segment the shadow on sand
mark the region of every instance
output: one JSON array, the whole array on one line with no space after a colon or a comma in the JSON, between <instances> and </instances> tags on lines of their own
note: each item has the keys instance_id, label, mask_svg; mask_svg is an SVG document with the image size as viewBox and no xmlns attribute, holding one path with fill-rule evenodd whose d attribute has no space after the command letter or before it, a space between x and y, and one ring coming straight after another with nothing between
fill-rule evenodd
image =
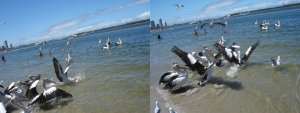
<instances>
[{"instance_id":1,"label":"shadow on sand","mask_svg":"<svg viewBox=\"0 0 300 113\"><path fill-rule=\"evenodd\" d=\"M230 88L234 90L241 90L243 87L241 83L242 82L232 81L227 81L221 78L217 77L212 77L209 83L216 84L221 84L225 85L225 86Z\"/></svg>"}]
</instances>

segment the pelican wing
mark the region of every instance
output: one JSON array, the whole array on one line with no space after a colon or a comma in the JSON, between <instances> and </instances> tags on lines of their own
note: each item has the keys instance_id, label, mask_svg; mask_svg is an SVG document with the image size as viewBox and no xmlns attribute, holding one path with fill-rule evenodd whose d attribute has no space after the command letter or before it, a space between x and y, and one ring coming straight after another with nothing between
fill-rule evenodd
<instances>
[{"instance_id":1,"label":"pelican wing","mask_svg":"<svg viewBox=\"0 0 300 113\"><path fill-rule=\"evenodd\" d=\"M241 60L246 61L248 60L250 56L259 44L259 42L257 42L249 47L244 55Z\"/></svg>"},{"instance_id":2,"label":"pelican wing","mask_svg":"<svg viewBox=\"0 0 300 113\"><path fill-rule=\"evenodd\" d=\"M37 103L39 104L47 102L47 101L57 97L62 98L72 98L72 95L62 90L55 87L52 87L50 88L44 92L39 95L37 95L34 99L33 97L32 101L27 105L30 106Z\"/></svg>"},{"instance_id":3,"label":"pelican wing","mask_svg":"<svg viewBox=\"0 0 300 113\"><path fill-rule=\"evenodd\" d=\"M60 82L63 82L63 76L62 78L63 72L61 65L57 59L55 58L53 58L53 63L56 75Z\"/></svg>"},{"instance_id":4,"label":"pelican wing","mask_svg":"<svg viewBox=\"0 0 300 113\"><path fill-rule=\"evenodd\" d=\"M192 55L187 53L183 51L179 48L177 46L173 46L172 51L175 54L183 60L187 67L193 71L197 71L201 76L205 71L204 68L205 68L202 64L198 62L199 61L195 59Z\"/></svg>"}]
</instances>

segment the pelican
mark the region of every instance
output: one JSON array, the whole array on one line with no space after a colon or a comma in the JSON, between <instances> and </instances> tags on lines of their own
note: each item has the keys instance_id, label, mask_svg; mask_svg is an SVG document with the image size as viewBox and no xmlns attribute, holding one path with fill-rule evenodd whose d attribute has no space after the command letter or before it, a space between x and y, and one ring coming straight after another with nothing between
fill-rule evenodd
<instances>
[{"instance_id":1,"label":"pelican","mask_svg":"<svg viewBox=\"0 0 300 113\"><path fill-rule=\"evenodd\" d=\"M67 92L61 89L57 88L53 86L48 89L46 87L46 83L56 83L46 78L44 78L43 83L44 92L36 96L29 102L28 106L31 106L35 104L42 104L54 102L59 99L62 98L72 98L73 96Z\"/></svg>"},{"instance_id":2,"label":"pelican","mask_svg":"<svg viewBox=\"0 0 300 113\"><path fill-rule=\"evenodd\" d=\"M194 57L193 56L192 54L189 54L185 52L176 46L173 46L172 51L175 54L179 57L180 57L182 61L186 64L187 67L189 67L189 69L193 71L198 71L196 72L200 75L203 75L205 73L206 67Z\"/></svg>"},{"instance_id":3,"label":"pelican","mask_svg":"<svg viewBox=\"0 0 300 113\"><path fill-rule=\"evenodd\" d=\"M170 112L168 113L178 113L174 111L173 108L169 108L169 110Z\"/></svg>"},{"instance_id":4,"label":"pelican","mask_svg":"<svg viewBox=\"0 0 300 113\"><path fill-rule=\"evenodd\" d=\"M181 4L174 4L174 7L175 5L177 9L185 6Z\"/></svg>"},{"instance_id":5,"label":"pelican","mask_svg":"<svg viewBox=\"0 0 300 113\"><path fill-rule=\"evenodd\" d=\"M1 100L0 102L0 113L6 113L7 112L5 107L3 103L2 102Z\"/></svg>"},{"instance_id":6,"label":"pelican","mask_svg":"<svg viewBox=\"0 0 300 113\"><path fill-rule=\"evenodd\" d=\"M268 30L268 26L264 25L261 25L261 29L264 30Z\"/></svg>"},{"instance_id":7,"label":"pelican","mask_svg":"<svg viewBox=\"0 0 300 113\"><path fill-rule=\"evenodd\" d=\"M118 39L120 40L115 43L118 45L122 45L122 42L120 38Z\"/></svg>"},{"instance_id":8,"label":"pelican","mask_svg":"<svg viewBox=\"0 0 300 113\"><path fill-rule=\"evenodd\" d=\"M280 65L280 55L279 57L278 55L276 60L273 58L271 58L272 63L272 67L276 67Z\"/></svg>"},{"instance_id":9,"label":"pelican","mask_svg":"<svg viewBox=\"0 0 300 113\"><path fill-rule=\"evenodd\" d=\"M102 50L109 50L110 48L110 44L106 43L106 46L102 47Z\"/></svg>"},{"instance_id":10,"label":"pelican","mask_svg":"<svg viewBox=\"0 0 300 113\"><path fill-rule=\"evenodd\" d=\"M214 63L210 63L206 70L204 75L200 81L199 81L198 85L201 86L209 81L210 79L213 75L212 76L213 68Z\"/></svg>"},{"instance_id":11,"label":"pelican","mask_svg":"<svg viewBox=\"0 0 300 113\"><path fill-rule=\"evenodd\" d=\"M155 108L154 113L160 113L161 109L160 111L160 107L157 100L155 103Z\"/></svg>"},{"instance_id":12,"label":"pelican","mask_svg":"<svg viewBox=\"0 0 300 113\"><path fill-rule=\"evenodd\" d=\"M68 47L70 42L68 41L67 41L67 45Z\"/></svg>"},{"instance_id":13,"label":"pelican","mask_svg":"<svg viewBox=\"0 0 300 113\"><path fill-rule=\"evenodd\" d=\"M33 98L37 95L38 95L37 89L36 88L39 82L39 80L35 80L30 86L26 92L26 96L28 99L32 99Z\"/></svg>"},{"instance_id":14,"label":"pelican","mask_svg":"<svg viewBox=\"0 0 300 113\"><path fill-rule=\"evenodd\" d=\"M172 67L173 71L171 71L164 73L161 77L159 81L159 85L164 85L163 87L165 88L167 83L170 82L170 79L175 76L181 76L183 75L181 69L187 69L184 67L182 67L177 64L178 63L173 63Z\"/></svg>"},{"instance_id":15,"label":"pelican","mask_svg":"<svg viewBox=\"0 0 300 113\"><path fill-rule=\"evenodd\" d=\"M185 68L183 73L179 73L181 74L179 76L175 76L171 77L169 82L165 85L169 90L170 91L175 91L179 89L187 82L188 78L187 68L186 70Z\"/></svg>"},{"instance_id":16,"label":"pelican","mask_svg":"<svg viewBox=\"0 0 300 113\"><path fill-rule=\"evenodd\" d=\"M22 112L20 113L31 113L28 111L28 107L26 107L20 102L20 98L18 97L14 94L12 94L12 97L10 101L12 106L13 106L20 109Z\"/></svg>"},{"instance_id":17,"label":"pelican","mask_svg":"<svg viewBox=\"0 0 300 113\"><path fill-rule=\"evenodd\" d=\"M237 64L241 67L244 66L244 62L246 62L249 58L250 56L259 44L259 42L256 42L256 43L250 46L245 53L241 59L240 56L241 55L237 55L241 52L236 53L235 50L236 49L240 47L235 44L229 48L226 48L218 43L215 43L214 45L217 49L224 57L228 62Z\"/></svg>"},{"instance_id":18,"label":"pelican","mask_svg":"<svg viewBox=\"0 0 300 113\"><path fill-rule=\"evenodd\" d=\"M225 43L224 37L222 35L221 37L221 41L220 39L219 44L224 45Z\"/></svg>"},{"instance_id":19,"label":"pelican","mask_svg":"<svg viewBox=\"0 0 300 113\"><path fill-rule=\"evenodd\" d=\"M67 56L69 56L65 59L69 65L72 61L72 58L71 57L69 52Z\"/></svg>"},{"instance_id":20,"label":"pelican","mask_svg":"<svg viewBox=\"0 0 300 113\"><path fill-rule=\"evenodd\" d=\"M98 43L101 45L101 39L99 39Z\"/></svg>"},{"instance_id":21,"label":"pelican","mask_svg":"<svg viewBox=\"0 0 300 113\"><path fill-rule=\"evenodd\" d=\"M53 63L55 71L55 73L60 83L63 85L69 84L74 82L78 82L78 79L76 78L70 79L67 74L67 73L69 69L70 65L69 65L64 69L66 70L63 70L61 65L57 59L55 58L53 58Z\"/></svg>"},{"instance_id":22,"label":"pelican","mask_svg":"<svg viewBox=\"0 0 300 113\"><path fill-rule=\"evenodd\" d=\"M279 19L276 24L275 22L275 27L278 28L281 26L280 23Z\"/></svg>"}]
</instances>

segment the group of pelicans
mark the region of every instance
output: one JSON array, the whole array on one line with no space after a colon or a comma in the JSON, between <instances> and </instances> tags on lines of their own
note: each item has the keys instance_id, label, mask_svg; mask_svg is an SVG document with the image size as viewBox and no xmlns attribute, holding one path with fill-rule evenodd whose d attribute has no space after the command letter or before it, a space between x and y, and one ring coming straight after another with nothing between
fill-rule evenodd
<instances>
[{"instance_id":1,"label":"group of pelicans","mask_svg":"<svg viewBox=\"0 0 300 113\"><path fill-rule=\"evenodd\" d=\"M109 37L108 37L105 43L105 46L102 47L102 50L109 50L112 44ZM122 45L123 43L121 39L119 38L117 42L116 41L116 45ZM102 41L101 43L101 39L99 39L98 43L99 41L99 45L101 45Z\"/></svg>"},{"instance_id":2,"label":"group of pelicans","mask_svg":"<svg viewBox=\"0 0 300 113\"><path fill-rule=\"evenodd\" d=\"M172 64L172 70L162 74L159 81L159 85L164 89L166 89L171 92L175 92L185 85L188 80L188 75L187 71L188 69L200 75L201 77L200 81L196 84L199 86L203 86L208 83L211 78L212 78L213 74L212 74L214 67L218 68L232 65L238 68L243 68L246 64L251 55L260 43L258 41L251 45L241 57L239 48L241 47L237 43L233 42L233 44L228 47L225 46L226 42L222 36L220 41L213 44L218 53L214 53L212 50L205 46L202 51L196 52L188 53L175 46L172 47L171 51L181 59L185 64L185 66L180 66L179 64L175 63ZM280 64L280 56L277 56L277 58L271 58L272 66L277 68ZM170 113L174 113L174 109L170 108ZM156 106L155 110L159 108L156 100ZM159 113L158 111L154 113Z\"/></svg>"},{"instance_id":3,"label":"group of pelicans","mask_svg":"<svg viewBox=\"0 0 300 113\"><path fill-rule=\"evenodd\" d=\"M214 43L214 46L217 51L217 53L215 53L210 49L208 47L204 46L203 50L199 52L196 52L188 53L175 46L170 50L181 59L185 64L185 66L181 66L176 63L173 63L172 68L173 70L165 73L160 77L159 84L164 89L168 89L172 92L177 90L184 86L188 79L188 75L187 70L188 69L194 72L196 72L201 76L201 80L198 83L199 87L204 85L210 80L213 75L212 74L213 68L215 67L219 68L228 65L233 64L233 66L241 68L245 67L246 63L252 54L259 44L259 41L251 45L243 55L242 57L240 54L240 50L238 50L240 47L235 41L231 46L227 47L225 45L225 41L223 37L223 35L221 39L219 42ZM276 58L271 58L272 66L276 67L280 65L280 56L277 56L277 60Z\"/></svg>"},{"instance_id":4,"label":"group of pelicans","mask_svg":"<svg viewBox=\"0 0 300 113\"><path fill-rule=\"evenodd\" d=\"M67 73L70 67L70 65L67 66L64 70L59 62L56 58L53 58L54 71L55 71L56 76L59 81L59 83L56 82L47 78L43 78L43 80L41 74L37 75L29 75L28 79L26 80L21 81L13 82L8 85L3 92L1 90L0 93L0 113L3 113L10 112L5 109L9 106L12 106L20 110L25 113L31 113L29 112L35 108L33 107L46 105L55 106L60 99L65 98L73 98L72 94L69 93L57 87L63 85L67 85L80 82L78 78L69 78ZM43 91L39 92L37 89L39 83L42 83ZM2 82L0 86L0 87L4 88L2 84ZM24 103L29 103L25 106Z\"/></svg>"},{"instance_id":5,"label":"group of pelicans","mask_svg":"<svg viewBox=\"0 0 300 113\"><path fill-rule=\"evenodd\" d=\"M267 31L269 29L270 21L269 20L265 20L262 22L263 23L259 25L261 30ZM278 19L277 23L274 24L275 28L278 29L281 27L280 21ZM257 21L253 24L258 25L258 21L256 20Z\"/></svg>"}]
</instances>

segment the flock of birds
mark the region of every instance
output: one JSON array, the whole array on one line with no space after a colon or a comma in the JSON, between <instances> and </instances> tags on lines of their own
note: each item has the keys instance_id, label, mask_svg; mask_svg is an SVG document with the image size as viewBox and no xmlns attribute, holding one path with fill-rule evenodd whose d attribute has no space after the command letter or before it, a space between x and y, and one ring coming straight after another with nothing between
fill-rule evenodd
<instances>
[{"instance_id":1,"label":"flock of birds","mask_svg":"<svg viewBox=\"0 0 300 113\"><path fill-rule=\"evenodd\" d=\"M68 85L80 82L80 78L76 77L72 78L68 77L68 72L70 68L70 64L71 64L73 60L71 56L70 51L67 55L66 61L68 65L64 69L61 65L58 60L54 57L53 58L53 64L55 73L57 78L59 82L58 83L54 81L47 78L42 78L42 75L29 75L27 79L22 81L12 82L3 90L5 91L0 91L0 113L3 113L10 112L10 109L6 109L11 106L14 108L20 109L22 111L20 112L28 113L38 106L55 106L61 98L73 98L72 94L69 93L57 87L58 86ZM109 50L112 44L109 38L107 38L105 45L107 45L102 47L103 50ZM43 56L43 52L42 47L38 47L38 54L41 58ZM42 93L37 90L38 84L42 84L43 89ZM122 45L123 43L120 37L116 43L116 45ZM52 56L53 52L49 49L49 56ZM71 41L67 41L67 47L69 47ZM100 46L101 44L101 37L98 42ZM0 88L4 88L1 81ZM23 104L27 102L27 105Z\"/></svg>"},{"instance_id":2,"label":"flock of birds","mask_svg":"<svg viewBox=\"0 0 300 113\"><path fill-rule=\"evenodd\" d=\"M109 50L112 44L109 37L108 37L105 43L105 46L102 47L103 50ZM117 46L124 44L123 43L121 39L120 40L120 37L116 43ZM99 45L101 45L102 41L101 43L101 39L99 39L98 43L99 41Z\"/></svg>"},{"instance_id":3,"label":"flock of birds","mask_svg":"<svg viewBox=\"0 0 300 113\"><path fill-rule=\"evenodd\" d=\"M270 21L268 20L263 20L262 24L259 25L261 30L267 31L269 29ZM281 27L280 21L278 19L277 23L274 24L275 28L278 29ZM256 20L254 24L257 25L258 25L258 21Z\"/></svg>"},{"instance_id":4,"label":"flock of birds","mask_svg":"<svg viewBox=\"0 0 300 113\"><path fill-rule=\"evenodd\" d=\"M227 42L222 35L221 40L213 44L215 51L214 51L206 46L202 47L204 48L198 52L193 52L189 53L184 51L177 46L173 46L171 51L177 56L184 62L185 66L180 66L179 64L175 63L172 64L172 70L164 73L160 77L159 82L159 86L163 89L173 93L180 90L188 81L188 75L187 70L190 70L199 74L201 78L198 82L197 85L201 87L205 86L205 84L209 83L213 75L213 70L219 68L227 66L232 66L238 68L245 68L246 64L248 60L255 50L261 43L258 41L252 44L245 52L241 57L240 46L235 42L234 42L226 48ZM223 22L215 22L213 19L208 22L199 21L191 23L201 25L200 27L202 30L204 26L208 26L212 28L216 25L220 26L221 29L227 26L227 21ZM280 55L275 58L271 58L271 67L278 67L280 64ZM260 26L262 30L268 30L270 25L270 20L264 20ZM155 106L155 113L160 113L160 108L157 100ZM274 25L276 29L279 29L281 25L279 19ZM194 30L194 35L197 35L197 30L198 29ZM171 108L170 109L170 113L176 112ZM258 22L256 20L255 25L258 25ZM215 88L219 85L214 85Z\"/></svg>"},{"instance_id":5,"label":"flock of birds","mask_svg":"<svg viewBox=\"0 0 300 113\"><path fill-rule=\"evenodd\" d=\"M67 66L64 70L59 62L56 58L53 58L53 63L54 69L56 76L59 81L58 83L54 81L47 78L42 78L42 75L29 75L27 79L22 81L11 82L4 90L5 91L0 91L0 113L4 113L8 112L6 108L6 107L11 106L21 110L22 112L27 113L31 113L29 112L35 108L35 107L48 105L53 106L60 100L63 98L73 98L72 94L69 93L57 87L64 85L68 85L79 82L79 78L69 78L67 73L70 67L70 65ZM39 83L42 83L43 89L42 93L41 91L40 93L37 89ZM4 87L1 83L0 87L4 89ZM24 103L29 103L25 106Z\"/></svg>"}]
</instances>

